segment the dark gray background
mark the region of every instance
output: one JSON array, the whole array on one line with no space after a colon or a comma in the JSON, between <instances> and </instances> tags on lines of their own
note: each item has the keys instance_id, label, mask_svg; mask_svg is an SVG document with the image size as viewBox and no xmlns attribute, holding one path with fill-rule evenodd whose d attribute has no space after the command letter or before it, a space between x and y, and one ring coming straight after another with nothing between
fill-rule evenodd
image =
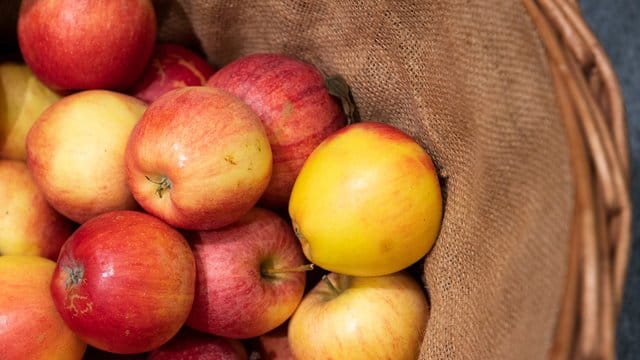
<instances>
[{"instance_id":1,"label":"dark gray background","mask_svg":"<svg viewBox=\"0 0 640 360\"><path fill-rule=\"evenodd\" d=\"M623 360L640 359L640 233L640 211L635 211L635 208L640 208L640 188L638 184L640 173L640 0L615 0L611 1L595 0L580 0L584 17L600 40L611 60L621 83L626 104L631 155L631 192L634 209L633 214L633 242L621 317L619 321L617 347L619 359Z\"/></svg>"}]
</instances>

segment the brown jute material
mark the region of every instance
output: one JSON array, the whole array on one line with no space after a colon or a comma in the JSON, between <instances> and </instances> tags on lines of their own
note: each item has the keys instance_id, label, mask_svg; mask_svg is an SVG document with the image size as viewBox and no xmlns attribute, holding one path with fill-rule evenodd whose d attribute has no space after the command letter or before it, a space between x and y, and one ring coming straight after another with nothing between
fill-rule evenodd
<instances>
[{"instance_id":1,"label":"brown jute material","mask_svg":"<svg viewBox=\"0 0 640 360\"><path fill-rule=\"evenodd\" d=\"M350 83L363 120L384 121L400 127L420 141L433 156L446 186L446 208L440 237L424 264L424 276L433 310L422 344L421 359L545 359L551 347L565 284L574 194L567 144L545 52L526 9L520 2L488 1L348 1L272 1L244 2L179 0L186 22L180 25L181 10L175 7L161 23L172 28L165 36L190 38L186 29L191 30L211 63L220 66L242 55L258 52L282 52L311 62L329 74L339 73Z\"/></svg>"}]
</instances>

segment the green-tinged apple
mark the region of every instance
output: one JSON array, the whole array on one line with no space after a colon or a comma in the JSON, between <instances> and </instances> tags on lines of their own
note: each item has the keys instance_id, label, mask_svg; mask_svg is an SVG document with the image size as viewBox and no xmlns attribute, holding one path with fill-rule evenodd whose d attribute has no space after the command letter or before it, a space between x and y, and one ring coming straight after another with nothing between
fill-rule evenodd
<instances>
[{"instance_id":1,"label":"green-tinged apple","mask_svg":"<svg viewBox=\"0 0 640 360\"><path fill-rule=\"evenodd\" d=\"M72 233L74 224L51 207L38 188L24 162L9 160L0 160L0 203L2 207L0 214L0 255L33 255L45 257L55 261L63 244Z\"/></svg>"},{"instance_id":2,"label":"green-tinged apple","mask_svg":"<svg viewBox=\"0 0 640 360\"><path fill-rule=\"evenodd\" d=\"M258 113L267 131L273 154L273 174L269 185L260 201L261 206L277 209L286 209L293 184L305 160L314 148L327 136L346 125L346 117L338 99L330 95L324 83L324 78L321 72L311 64L292 57L280 54L253 54L239 58L223 67L210 77L207 84L227 91L241 98Z\"/></svg>"},{"instance_id":3,"label":"green-tinged apple","mask_svg":"<svg viewBox=\"0 0 640 360\"><path fill-rule=\"evenodd\" d=\"M49 290L50 281L56 264L51 260L37 256L15 255L0 256L0 288L2 292L0 299L0 358L5 359L53 360L81 360L87 345L79 339L64 322L57 311Z\"/></svg>"},{"instance_id":4,"label":"green-tinged apple","mask_svg":"<svg viewBox=\"0 0 640 360\"><path fill-rule=\"evenodd\" d=\"M149 354L147 360L247 360L248 356L245 347L239 340L226 338L203 333L190 329L185 327L171 340Z\"/></svg>"},{"instance_id":5,"label":"green-tinged apple","mask_svg":"<svg viewBox=\"0 0 640 360\"><path fill-rule=\"evenodd\" d=\"M57 90L75 90L98 89L124 90L134 82L143 72L151 56L156 38L156 19L153 3L149 0L106 1L92 0L23 0L20 8L17 27L18 42L25 61L37 76L47 85Z\"/></svg>"},{"instance_id":6,"label":"green-tinged apple","mask_svg":"<svg viewBox=\"0 0 640 360\"><path fill-rule=\"evenodd\" d=\"M95 217L81 225L64 244L51 283L51 292L56 307L67 325L86 343L96 348L109 352L126 354L146 352L157 348L172 338L180 330L188 316L194 299L195 275L195 261L188 243L179 232L160 220L148 214L134 211L113 211Z\"/></svg>"},{"instance_id":7,"label":"green-tinged apple","mask_svg":"<svg viewBox=\"0 0 640 360\"><path fill-rule=\"evenodd\" d=\"M389 275L368 277L356 277L332 273L318 283L304 298L290 320L288 329L289 343L295 358L308 360L323 359L338 359L361 360L378 359L413 360L418 359L419 353L430 311L425 292L417 280L403 271Z\"/></svg>"},{"instance_id":8,"label":"green-tinged apple","mask_svg":"<svg viewBox=\"0 0 640 360\"><path fill-rule=\"evenodd\" d=\"M236 221L251 209L257 202L269 183L272 167L272 154L264 128L255 112L238 98L222 90L206 86L194 86L173 90L163 95L151 104L132 132L127 145L125 160L128 184L134 197L146 211L157 216L177 228L196 230L208 230L222 227Z\"/></svg>"},{"instance_id":9,"label":"green-tinged apple","mask_svg":"<svg viewBox=\"0 0 640 360\"><path fill-rule=\"evenodd\" d=\"M146 109L146 104L134 97L106 90L88 90L66 96L51 106L40 116L27 135L27 163L36 182L50 204L58 211L75 222L81 223L95 216L109 211L127 209L135 209L137 205L127 186L124 164L124 155L127 141L133 128Z\"/></svg>"},{"instance_id":10,"label":"green-tinged apple","mask_svg":"<svg viewBox=\"0 0 640 360\"><path fill-rule=\"evenodd\" d=\"M165 93L171 90L188 86L194 86L205 85L207 80L214 72L214 68L200 55L189 49L178 44L170 43L162 43L156 45L155 49L149 64L143 75L128 92L138 98L148 103L152 102Z\"/></svg>"},{"instance_id":11,"label":"green-tinged apple","mask_svg":"<svg viewBox=\"0 0 640 360\"><path fill-rule=\"evenodd\" d=\"M46 86L34 76L32 72L26 65L21 63L5 62L0 65L0 158L14 160L26 161L26 137L29 130L36 120L45 109L62 97Z\"/></svg>"},{"instance_id":12,"label":"green-tinged apple","mask_svg":"<svg viewBox=\"0 0 640 360\"><path fill-rule=\"evenodd\" d=\"M273 212L265 209L254 208L235 223L220 229L193 233L190 239L197 266L197 279L195 300L187 322L188 326L203 332L231 338L249 338L261 335L284 323L291 315L301 300L305 286L305 270L309 269L309 265L304 264L304 256L289 224Z\"/></svg>"},{"instance_id":13,"label":"green-tinged apple","mask_svg":"<svg viewBox=\"0 0 640 360\"><path fill-rule=\"evenodd\" d=\"M301 242L304 253L310 261L329 271L356 276L373 276L389 274L405 269L426 255L432 247L439 233L442 215L442 196L438 176L430 155L411 137L399 129L387 124L375 122L360 122L342 128L325 139L307 159L295 182L289 204L289 211L295 231Z\"/></svg>"}]
</instances>

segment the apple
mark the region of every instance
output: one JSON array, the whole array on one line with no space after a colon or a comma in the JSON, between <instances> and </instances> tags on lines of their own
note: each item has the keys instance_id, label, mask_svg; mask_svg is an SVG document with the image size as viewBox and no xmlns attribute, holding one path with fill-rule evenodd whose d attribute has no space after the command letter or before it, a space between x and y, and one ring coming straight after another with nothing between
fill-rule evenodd
<instances>
[{"instance_id":1,"label":"apple","mask_svg":"<svg viewBox=\"0 0 640 360\"><path fill-rule=\"evenodd\" d=\"M148 103L155 101L158 97L171 90L183 87L205 85L209 77L214 73L214 69L203 57L191 50L178 44L168 43L161 43L156 46L149 64L142 76L133 86L129 91L134 96Z\"/></svg>"},{"instance_id":2,"label":"apple","mask_svg":"<svg viewBox=\"0 0 640 360\"><path fill-rule=\"evenodd\" d=\"M81 225L63 245L51 282L51 292L56 307L67 325L87 344L104 351L125 354L145 352L155 349L171 339L182 327L190 311L194 297L195 275L195 263L193 255L185 238L176 230L160 220L148 214L134 211L120 210L99 215Z\"/></svg>"},{"instance_id":3,"label":"apple","mask_svg":"<svg viewBox=\"0 0 640 360\"><path fill-rule=\"evenodd\" d=\"M389 275L366 277L360 277L331 273L305 296L290 320L288 329L289 343L295 358L308 360L321 359L379 359L414 360L418 358L430 311L425 292L417 280L403 271Z\"/></svg>"},{"instance_id":4,"label":"apple","mask_svg":"<svg viewBox=\"0 0 640 360\"><path fill-rule=\"evenodd\" d=\"M56 260L61 247L73 231L74 224L51 207L38 188L24 162L9 160L0 160L0 202L2 206L0 213L0 255L34 255Z\"/></svg>"},{"instance_id":5,"label":"apple","mask_svg":"<svg viewBox=\"0 0 640 360\"><path fill-rule=\"evenodd\" d=\"M195 331L188 328L183 328L174 338L149 354L147 360L247 360L248 356L245 347L239 340L210 335Z\"/></svg>"},{"instance_id":6,"label":"apple","mask_svg":"<svg viewBox=\"0 0 640 360\"><path fill-rule=\"evenodd\" d=\"M27 136L27 163L35 180L48 202L59 212L76 222L81 223L95 216L108 211L127 209L135 209L137 205L127 186L124 164L124 156L126 144L131 131L146 109L146 104L134 97L106 90L88 90L66 96L45 110L32 127Z\"/></svg>"},{"instance_id":7,"label":"apple","mask_svg":"<svg viewBox=\"0 0 640 360\"><path fill-rule=\"evenodd\" d=\"M193 230L207 230L222 227L236 221L251 209L257 202L269 183L272 166L271 150L264 128L256 114L238 98L222 90L204 86L194 86L173 90L163 95L151 104L132 132L128 141L125 157L127 182L135 199L148 212L162 219L174 227Z\"/></svg>"},{"instance_id":8,"label":"apple","mask_svg":"<svg viewBox=\"0 0 640 360\"><path fill-rule=\"evenodd\" d=\"M87 345L79 339L64 322L57 311L49 290L50 280L56 265L52 260L36 256L16 255L0 256L0 287L2 291L0 298L0 353L3 359L16 359L43 360L56 359L81 360Z\"/></svg>"},{"instance_id":9,"label":"apple","mask_svg":"<svg viewBox=\"0 0 640 360\"><path fill-rule=\"evenodd\" d=\"M314 148L326 137L346 124L346 117L338 100L330 95L324 84L323 75L313 65L285 55L277 54L254 54L239 58L221 68L209 78L207 84L228 91L244 100L259 116L265 126L273 154L273 176L259 204L272 208L286 208L294 182L305 160Z\"/></svg>"},{"instance_id":10,"label":"apple","mask_svg":"<svg viewBox=\"0 0 640 360\"><path fill-rule=\"evenodd\" d=\"M35 77L32 72L25 64L12 62L5 62L0 64L0 158L26 161L26 134L39 116L45 109L62 97L46 86Z\"/></svg>"},{"instance_id":11,"label":"apple","mask_svg":"<svg viewBox=\"0 0 640 360\"><path fill-rule=\"evenodd\" d=\"M155 12L151 0L107 1L73 0L23 0L19 12L17 28L18 42L25 61L39 79L52 88L60 90L75 90L98 89L124 90L132 84L143 72L151 56L155 42L157 29Z\"/></svg>"},{"instance_id":12,"label":"apple","mask_svg":"<svg viewBox=\"0 0 640 360\"><path fill-rule=\"evenodd\" d=\"M292 314L302 297L305 286L305 272L309 267L304 262L304 256L289 224L273 212L265 209L253 208L239 220L223 228L215 230L195 232L189 238L197 264L197 278L195 298L187 323L190 327L206 333L237 339L256 337L269 331L285 322Z\"/></svg>"},{"instance_id":13,"label":"apple","mask_svg":"<svg viewBox=\"0 0 640 360\"><path fill-rule=\"evenodd\" d=\"M288 322L285 323L272 330L267 333L255 338L253 342L255 347L257 348L260 355L260 360L296 360L290 348L288 337Z\"/></svg>"},{"instance_id":14,"label":"apple","mask_svg":"<svg viewBox=\"0 0 640 360\"><path fill-rule=\"evenodd\" d=\"M399 129L387 124L376 122L363 122L350 125L337 131L325 139L307 159L295 182L289 204L289 211L294 229L306 256L310 261L327 270L349 275L364 276L375 276L393 273L408 267L428 253L438 236L442 217L442 196L438 176L431 157L416 141Z\"/></svg>"}]
</instances>

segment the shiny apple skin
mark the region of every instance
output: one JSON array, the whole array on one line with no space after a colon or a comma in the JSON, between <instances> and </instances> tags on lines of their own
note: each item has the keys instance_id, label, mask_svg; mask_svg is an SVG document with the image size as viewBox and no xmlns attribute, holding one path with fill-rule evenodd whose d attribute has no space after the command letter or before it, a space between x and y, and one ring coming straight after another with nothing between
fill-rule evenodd
<instances>
[{"instance_id":1,"label":"shiny apple skin","mask_svg":"<svg viewBox=\"0 0 640 360\"><path fill-rule=\"evenodd\" d=\"M21 4L18 20L17 32L20 49L26 63L45 84L57 90L76 90L97 89L124 90L134 82L142 73L152 53L157 31L156 18L153 5L150 0L102 1L78 0L24 0Z\"/></svg>"},{"instance_id":2,"label":"shiny apple skin","mask_svg":"<svg viewBox=\"0 0 640 360\"><path fill-rule=\"evenodd\" d=\"M294 182L305 160L316 146L331 133L346 125L347 119L338 99L330 95L324 84L324 78L321 72L313 65L293 57L281 54L258 53L242 57L224 66L209 78L207 85L223 89L241 98L258 114L266 129L273 152L273 174L269 185L260 201L260 206L276 209L286 208Z\"/></svg>"},{"instance_id":3,"label":"shiny apple skin","mask_svg":"<svg viewBox=\"0 0 640 360\"><path fill-rule=\"evenodd\" d=\"M193 249L198 271L195 299L187 325L200 331L225 337L243 339L259 336L279 326L289 318L301 300L305 286L306 273L301 271L284 272L268 275L264 273L265 269L296 269L305 263L303 254L289 224L273 212L265 209L254 208L236 223L220 229L192 234L189 239Z\"/></svg>"},{"instance_id":4,"label":"shiny apple skin","mask_svg":"<svg viewBox=\"0 0 640 360\"><path fill-rule=\"evenodd\" d=\"M148 103L152 102L165 93L171 90L188 86L194 86L205 85L206 81L215 71L214 67L210 65L201 55L181 45L172 43L161 43L156 45L150 62L142 76L128 92L134 96Z\"/></svg>"},{"instance_id":5,"label":"shiny apple skin","mask_svg":"<svg viewBox=\"0 0 640 360\"><path fill-rule=\"evenodd\" d=\"M141 212L131 211L114 211L97 216L80 226L63 246L51 283L51 292L57 309L69 327L83 340L93 347L115 353L136 353L149 351L158 347L174 336L184 324L193 303L195 283L195 263L193 255L185 239L179 232L157 218Z\"/></svg>"},{"instance_id":6,"label":"shiny apple skin","mask_svg":"<svg viewBox=\"0 0 640 360\"><path fill-rule=\"evenodd\" d=\"M257 202L269 183L272 169L272 153L264 128L255 112L238 98L222 90L204 86L195 86L173 90L163 95L151 104L134 129L128 141L125 157L125 163L129 187L135 199L148 212L162 219L174 227L191 230L210 230L230 224L246 214ZM161 187L164 180L168 180L169 187Z\"/></svg>"}]
</instances>

